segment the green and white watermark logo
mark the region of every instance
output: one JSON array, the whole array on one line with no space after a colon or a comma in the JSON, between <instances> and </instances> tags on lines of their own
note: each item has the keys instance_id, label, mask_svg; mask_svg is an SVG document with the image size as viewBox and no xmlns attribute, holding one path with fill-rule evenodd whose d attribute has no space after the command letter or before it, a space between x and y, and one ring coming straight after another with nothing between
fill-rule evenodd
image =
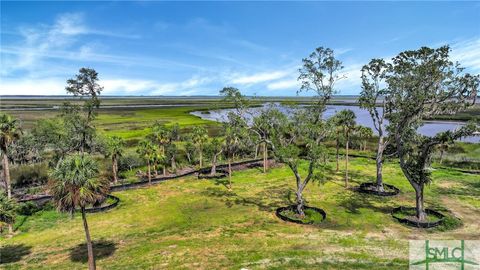
<instances>
[{"instance_id":1,"label":"green and white watermark logo","mask_svg":"<svg viewBox=\"0 0 480 270\"><path fill-rule=\"evenodd\" d=\"M480 270L480 241L468 240L411 240L409 243L409 258L410 270L448 270L452 269L471 270Z\"/></svg>"}]
</instances>

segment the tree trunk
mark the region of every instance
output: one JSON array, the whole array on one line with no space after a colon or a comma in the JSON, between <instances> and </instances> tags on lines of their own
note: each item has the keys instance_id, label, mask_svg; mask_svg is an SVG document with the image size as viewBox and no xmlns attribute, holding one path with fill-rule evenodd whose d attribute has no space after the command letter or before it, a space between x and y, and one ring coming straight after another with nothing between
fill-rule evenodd
<instances>
[{"instance_id":1,"label":"tree trunk","mask_svg":"<svg viewBox=\"0 0 480 270\"><path fill-rule=\"evenodd\" d=\"M149 184L151 184L151 169L150 162L148 162L147 165L148 169L147 172Z\"/></svg>"},{"instance_id":2,"label":"tree trunk","mask_svg":"<svg viewBox=\"0 0 480 270\"><path fill-rule=\"evenodd\" d=\"M383 167L383 155L385 146L384 141L383 135L379 135L378 150L377 149L376 164L376 187L377 191L383 192L384 191L383 180L383 173L382 175Z\"/></svg>"},{"instance_id":3,"label":"tree trunk","mask_svg":"<svg viewBox=\"0 0 480 270\"><path fill-rule=\"evenodd\" d=\"M268 159L267 143L265 141L263 144L263 172L266 173L268 164L267 165Z\"/></svg>"},{"instance_id":4,"label":"tree trunk","mask_svg":"<svg viewBox=\"0 0 480 270\"><path fill-rule=\"evenodd\" d=\"M199 164L201 169L203 166L203 161L202 163L203 157L202 149L200 149L199 158Z\"/></svg>"},{"instance_id":5,"label":"tree trunk","mask_svg":"<svg viewBox=\"0 0 480 270\"><path fill-rule=\"evenodd\" d=\"M339 170L339 134L337 130L336 145L336 172L340 171Z\"/></svg>"},{"instance_id":6,"label":"tree trunk","mask_svg":"<svg viewBox=\"0 0 480 270\"><path fill-rule=\"evenodd\" d=\"M166 167L164 164L162 169L163 171L163 176L166 176Z\"/></svg>"},{"instance_id":7,"label":"tree trunk","mask_svg":"<svg viewBox=\"0 0 480 270\"><path fill-rule=\"evenodd\" d=\"M425 186L421 185L416 184L418 185L413 185L414 188L416 193L416 216L419 221L425 221L426 217L426 214L424 206L424 195L423 193L424 187Z\"/></svg>"},{"instance_id":8,"label":"tree trunk","mask_svg":"<svg viewBox=\"0 0 480 270\"><path fill-rule=\"evenodd\" d=\"M118 181L117 174L117 160L115 156L113 159L112 157L112 170L114 181L114 182L116 185Z\"/></svg>"},{"instance_id":9,"label":"tree trunk","mask_svg":"<svg viewBox=\"0 0 480 270\"><path fill-rule=\"evenodd\" d=\"M257 159L258 155L259 147L258 143L255 147L254 159Z\"/></svg>"},{"instance_id":10,"label":"tree trunk","mask_svg":"<svg viewBox=\"0 0 480 270\"><path fill-rule=\"evenodd\" d=\"M231 167L231 158L229 158L228 161L228 171L229 185L228 189L231 190L232 188L231 176L232 172Z\"/></svg>"},{"instance_id":11,"label":"tree trunk","mask_svg":"<svg viewBox=\"0 0 480 270\"><path fill-rule=\"evenodd\" d=\"M5 178L6 185L7 191L7 196L10 200L12 196L11 191L11 182L9 168L9 164L8 157L6 153L3 153L3 166Z\"/></svg>"},{"instance_id":12,"label":"tree trunk","mask_svg":"<svg viewBox=\"0 0 480 270\"><path fill-rule=\"evenodd\" d=\"M443 162L444 151L443 148L440 152L440 159L439 163L442 164Z\"/></svg>"},{"instance_id":13,"label":"tree trunk","mask_svg":"<svg viewBox=\"0 0 480 270\"><path fill-rule=\"evenodd\" d=\"M83 222L86 238L87 248L88 258L88 262L89 270L95 270L96 268L94 256L93 251L92 242L90 236L89 230L86 217L85 208L83 207L82 206L81 210Z\"/></svg>"},{"instance_id":14,"label":"tree trunk","mask_svg":"<svg viewBox=\"0 0 480 270\"><path fill-rule=\"evenodd\" d=\"M302 218L306 217L305 216L304 209L304 202L301 189L300 191L298 188L296 193L297 207L297 214Z\"/></svg>"},{"instance_id":15,"label":"tree trunk","mask_svg":"<svg viewBox=\"0 0 480 270\"><path fill-rule=\"evenodd\" d=\"M13 224L8 223L10 224L6 225L8 226L8 234L11 235L13 234Z\"/></svg>"},{"instance_id":16,"label":"tree trunk","mask_svg":"<svg viewBox=\"0 0 480 270\"><path fill-rule=\"evenodd\" d=\"M174 172L176 172L176 165L175 158L173 155L171 159L171 165L173 173Z\"/></svg>"},{"instance_id":17,"label":"tree trunk","mask_svg":"<svg viewBox=\"0 0 480 270\"><path fill-rule=\"evenodd\" d=\"M218 155L214 154L212 162L212 165L210 175L213 176L216 174L216 170L217 156Z\"/></svg>"},{"instance_id":18,"label":"tree trunk","mask_svg":"<svg viewBox=\"0 0 480 270\"><path fill-rule=\"evenodd\" d=\"M349 136L347 132L346 139L346 148L345 163L345 187L348 188L348 162L349 146Z\"/></svg>"}]
</instances>

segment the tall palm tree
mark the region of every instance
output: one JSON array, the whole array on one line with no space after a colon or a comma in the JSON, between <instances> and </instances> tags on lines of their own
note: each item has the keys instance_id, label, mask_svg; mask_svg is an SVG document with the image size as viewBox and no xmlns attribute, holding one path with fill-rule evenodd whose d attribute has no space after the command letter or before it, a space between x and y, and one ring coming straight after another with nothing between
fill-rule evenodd
<instances>
[{"instance_id":1,"label":"tall palm tree","mask_svg":"<svg viewBox=\"0 0 480 270\"><path fill-rule=\"evenodd\" d=\"M338 125L342 127L345 139L345 148L346 152L345 157L345 187L348 187L348 162L349 146L349 142L351 133L355 128L356 124L355 119L356 121L356 116L354 112L353 111L348 109L345 109L340 111L336 114L337 120Z\"/></svg>"},{"instance_id":2,"label":"tall palm tree","mask_svg":"<svg viewBox=\"0 0 480 270\"><path fill-rule=\"evenodd\" d=\"M151 165L156 153L154 145L152 144L150 140L146 139L141 141L140 141L139 145L137 149L137 153L144 159L146 160L147 164L147 173L149 184L151 184Z\"/></svg>"},{"instance_id":3,"label":"tall palm tree","mask_svg":"<svg viewBox=\"0 0 480 270\"><path fill-rule=\"evenodd\" d=\"M10 115L2 114L0 117L0 148L3 155L3 161L2 159L3 164L4 176L6 183L7 193L7 197L10 199L12 195L11 188L11 183L9 167L8 152L9 146L16 140L20 138L21 132L20 126L18 120L11 117Z\"/></svg>"},{"instance_id":4,"label":"tall palm tree","mask_svg":"<svg viewBox=\"0 0 480 270\"><path fill-rule=\"evenodd\" d=\"M212 157L212 163L210 175L212 175L212 176L216 174L216 172L218 157L223 151L222 145L222 141L216 138L214 138L209 145L208 149Z\"/></svg>"},{"instance_id":5,"label":"tall palm tree","mask_svg":"<svg viewBox=\"0 0 480 270\"><path fill-rule=\"evenodd\" d=\"M245 126L243 121L239 121L239 118L235 117L232 114L229 118L228 122L223 124L224 142L224 152L227 158L228 164L228 176L229 184L228 189L231 190L232 188L232 184L231 180L232 174L231 163L234 158L235 154L240 151L245 138L248 137L248 132Z\"/></svg>"},{"instance_id":6,"label":"tall palm tree","mask_svg":"<svg viewBox=\"0 0 480 270\"><path fill-rule=\"evenodd\" d=\"M333 128L335 138L336 152L336 172L340 171L339 170L339 156L340 140L341 136L342 128L340 125L339 120L338 113L329 119Z\"/></svg>"},{"instance_id":7,"label":"tall palm tree","mask_svg":"<svg viewBox=\"0 0 480 270\"><path fill-rule=\"evenodd\" d=\"M125 141L121 138L117 136L114 136L107 139L107 156L110 156L112 160L112 171L115 185L118 181L118 158L122 156L125 145Z\"/></svg>"},{"instance_id":8,"label":"tall palm tree","mask_svg":"<svg viewBox=\"0 0 480 270\"><path fill-rule=\"evenodd\" d=\"M9 234L13 234L13 225L15 221L16 217L16 210L17 206L15 201L14 200L9 198L2 192L0 192L0 225L4 224L8 224L8 228Z\"/></svg>"},{"instance_id":9,"label":"tall palm tree","mask_svg":"<svg viewBox=\"0 0 480 270\"><path fill-rule=\"evenodd\" d=\"M208 134L207 130L203 127L197 126L195 126L192 131L192 140L193 142L196 146L198 150L199 154L199 163L200 167L203 167L203 148L205 144L208 140Z\"/></svg>"},{"instance_id":10,"label":"tall palm tree","mask_svg":"<svg viewBox=\"0 0 480 270\"><path fill-rule=\"evenodd\" d=\"M80 208L86 237L88 257L88 265L90 270L94 270L96 268L94 259L92 243L88 226L85 209L89 205L91 205L103 200L108 191L109 185L109 181L105 178L97 177L99 172L98 166L94 159L89 154L74 154L59 161L55 168L50 175L51 180L49 182L50 193L59 211L73 213L76 209Z\"/></svg>"},{"instance_id":11,"label":"tall palm tree","mask_svg":"<svg viewBox=\"0 0 480 270\"><path fill-rule=\"evenodd\" d=\"M170 165L173 173L176 173L176 160L178 153L178 149L175 143L172 143L168 145L166 149L166 161L168 160L170 161Z\"/></svg>"},{"instance_id":12,"label":"tall palm tree","mask_svg":"<svg viewBox=\"0 0 480 270\"><path fill-rule=\"evenodd\" d=\"M170 144L173 138L172 137L176 135L171 133L175 133L170 129L165 126L163 124L156 122L152 128L154 141L157 143L160 150L159 156L160 156L164 159L165 159L166 153L165 149L168 144ZM165 177L166 173L166 167L165 162L162 162L163 168L163 174Z\"/></svg>"}]
</instances>

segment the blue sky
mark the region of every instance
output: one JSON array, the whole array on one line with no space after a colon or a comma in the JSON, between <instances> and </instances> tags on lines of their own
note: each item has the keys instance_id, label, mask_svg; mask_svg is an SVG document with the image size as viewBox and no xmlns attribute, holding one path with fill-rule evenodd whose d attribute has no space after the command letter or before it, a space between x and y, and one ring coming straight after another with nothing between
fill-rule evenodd
<instances>
[{"instance_id":1,"label":"blue sky","mask_svg":"<svg viewBox=\"0 0 480 270\"><path fill-rule=\"evenodd\" d=\"M389 58L403 50L427 46L451 45L453 59L461 62L469 72L480 73L480 2L209 2L158 2L154 1L114 2L9 2L1 1L0 94L31 94L46 95L65 94L65 81L76 73L80 67L90 67L98 70L105 95L216 95L223 86L236 86L245 94L262 96L295 95L298 88L297 75L301 59L318 46L332 47L344 65L347 78L337 85L340 94L357 94L360 90L360 68L372 58Z\"/></svg>"}]
</instances>

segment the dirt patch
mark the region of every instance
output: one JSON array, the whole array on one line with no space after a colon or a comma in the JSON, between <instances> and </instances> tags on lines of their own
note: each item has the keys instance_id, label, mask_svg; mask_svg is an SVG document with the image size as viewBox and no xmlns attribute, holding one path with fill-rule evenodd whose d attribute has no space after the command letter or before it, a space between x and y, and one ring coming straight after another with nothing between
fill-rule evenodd
<instances>
[{"instance_id":1,"label":"dirt patch","mask_svg":"<svg viewBox=\"0 0 480 270\"><path fill-rule=\"evenodd\" d=\"M464 224L462 227L452 232L456 238L461 239L480 239L480 222L479 224L480 216L480 209L478 209L464 205L456 199L445 196L442 196L441 201L452 213L454 215L462 220Z\"/></svg>"}]
</instances>

